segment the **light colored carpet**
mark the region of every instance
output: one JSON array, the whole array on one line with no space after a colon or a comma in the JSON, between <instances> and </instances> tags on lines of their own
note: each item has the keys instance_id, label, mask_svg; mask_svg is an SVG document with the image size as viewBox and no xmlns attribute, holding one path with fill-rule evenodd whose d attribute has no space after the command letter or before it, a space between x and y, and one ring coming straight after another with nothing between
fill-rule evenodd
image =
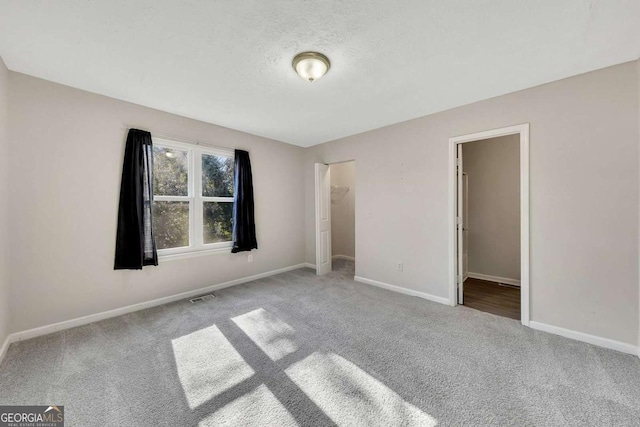
<instances>
[{"instance_id":1,"label":"light colored carpet","mask_svg":"<svg viewBox=\"0 0 640 427\"><path fill-rule=\"evenodd\" d=\"M0 368L0 404L64 404L68 426L138 425L142 426L287 425L448 425L585 426L640 425L640 359L523 327L518 322L463 307L453 308L353 282L353 263L338 261L332 274L319 278L309 269L298 270L216 292L217 299L193 305L185 300L12 345Z\"/></svg>"}]
</instances>

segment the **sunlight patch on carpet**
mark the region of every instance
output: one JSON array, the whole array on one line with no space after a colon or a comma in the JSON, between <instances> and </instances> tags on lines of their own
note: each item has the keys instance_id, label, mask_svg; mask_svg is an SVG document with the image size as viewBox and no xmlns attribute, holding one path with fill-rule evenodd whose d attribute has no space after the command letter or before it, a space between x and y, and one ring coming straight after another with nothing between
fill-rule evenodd
<instances>
[{"instance_id":1,"label":"sunlight patch on carpet","mask_svg":"<svg viewBox=\"0 0 640 427\"><path fill-rule=\"evenodd\" d=\"M229 403L204 419L199 423L199 427L228 426L296 426L298 425L294 418L266 386L262 384L252 391L240 397Z\"/></svg>"},{"instance_id":2,"label":"sunlight patch on carpet","mask_svg":"<svg viewBox=\"0 0 640 427\"><path fill-rule=\"evenodd\" d=\"M401 425L406 426L437 426L437 420L413 405L403 400L401 396L354 364L338 355L332 353L326 354L316 352L287 368L285 372L300 389L339 426Z\"/></svg>"},{"instance_id":3,"label":"sunlight patch on carpet","mask_svg":"<svg viewBox=\"0 0 640 427\"><path fill-rule=\"evenodd\" d=\"M191 409L195 408L254 375L254 370L250 367L218 328L214 325L209 327L172 340L173 349L178 375L188 403Z\"/></svg>"},{"instance_id":4,"label":"sunlight patch on carpet","mask_svg":"<svg viewBox=\"0 0 640 427\"><path fill-rule=\"evenodd\" d=\"M274 361L278 360L296 351L299 347L294 340L295 329L274 315L261 308L231 319L244 331L246 335L250 337L258 347Z\"/></svg>"}]
</instances>

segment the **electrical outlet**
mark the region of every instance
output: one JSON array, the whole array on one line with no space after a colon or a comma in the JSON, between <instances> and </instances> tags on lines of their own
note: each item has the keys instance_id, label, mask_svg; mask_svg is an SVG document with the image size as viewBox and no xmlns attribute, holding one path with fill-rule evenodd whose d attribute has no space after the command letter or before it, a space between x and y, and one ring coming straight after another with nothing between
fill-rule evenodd
<instances>
[{"instance_id":1,"label":"electrical outlet","mask_svg":"<svg viewBox=\"0 0 640 427\"><path fill-rule=\"evenodd\" d=\"M403 264L402 262L398 262L397 265L397 271L403 271Z\"/></svg>"},{"instance_id":2,"label":"electrical outlet","mask_svg":"<svg viewBox=\"0 0 640 427\"><path fill-rule=\"evenodd\" d=\"M248 262L251 263L253 262L253 256L254 255L250 254L248 256Z\"/></svg>"}]
</instances>

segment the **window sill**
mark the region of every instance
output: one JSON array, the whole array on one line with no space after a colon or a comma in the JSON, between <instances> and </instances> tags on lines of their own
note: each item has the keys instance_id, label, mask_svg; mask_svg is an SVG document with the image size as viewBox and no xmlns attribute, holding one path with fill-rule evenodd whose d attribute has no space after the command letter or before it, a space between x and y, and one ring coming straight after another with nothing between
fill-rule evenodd
<instances>
[{"instance_id":1,"label":"window sill","mask_svg":"<svg viewBox=\"0 0 640 427\"><path fill-rule=\"evenodd\" d=\"M227 246L229 247L225 247L210 249L194 251L189 251L177 253L165 254L159 254L158 259L159 263L161 262L178 260L182 259L212 255L231 254L231 246Z\"/></svg>"}]
</instances>

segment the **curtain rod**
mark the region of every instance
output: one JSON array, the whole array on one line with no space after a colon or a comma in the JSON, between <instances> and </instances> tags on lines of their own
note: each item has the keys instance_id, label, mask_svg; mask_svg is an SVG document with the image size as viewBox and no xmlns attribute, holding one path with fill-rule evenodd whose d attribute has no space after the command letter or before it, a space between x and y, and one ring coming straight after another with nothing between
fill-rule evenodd
<instances>
[{"instance_id":1,"label":"curtain rod","mask_svg":"<svg viewBox=\"0 0 640 427\"><path fill-rule=\"evenodd\" d=\"M147 129L146 127L129 126L124 128L127 131L131 129L135 129L144 130L150 132L152 136L152 138L155 137L168 140L175 142L191 144L195 145L204 146L211 148L225 150L234 150L234 148L226 147L217 145L196 139L197 140L192 140L168 134L157 133Z\"/></svg>"}]
</instances>

